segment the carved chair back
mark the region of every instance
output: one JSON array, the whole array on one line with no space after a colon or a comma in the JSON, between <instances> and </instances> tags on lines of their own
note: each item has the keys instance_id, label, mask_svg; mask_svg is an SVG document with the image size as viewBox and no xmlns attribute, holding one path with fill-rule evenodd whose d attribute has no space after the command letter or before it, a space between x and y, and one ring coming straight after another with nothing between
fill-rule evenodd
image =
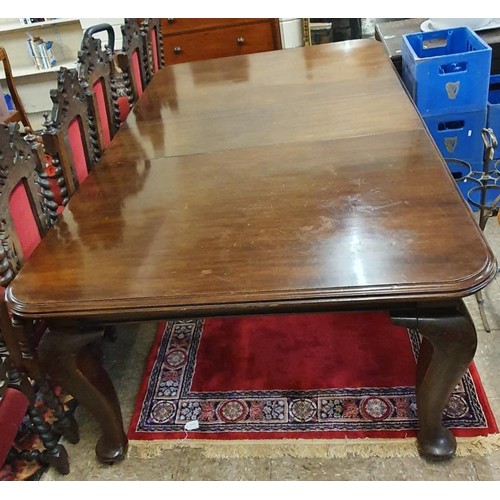
<instances>
[{"instance_id":1,"label":"carved chair back","mask_svg":"<svg viewBox=\"0 0 500 500\"><path fill-rule=\"evenodd\" d=\"M26 127L32 128L15 86L11 67L6 50L2 47L0 47L0 62L2 62L6 81L8 89L12 98L15 110L8 115L7 118L3 118L1 122L5 123L20 122ZM4 98L1 95L0 98Z\"/></svg>"},{"instance_id":2,"label":"carved chair back","mask_svg":"<svg viewBox=\"0 0 500 500\"><path fill-rule=\"evenodd\" d=\"M141 31L139 23L134 19L126 19L121 28L123 36L123 50L116 55L117 63L123 73L125 86L128 97L130 109L132 108L148 84L148 54L145 34Z\"/></svg>"},{"instance_id":3,"label":"carved chair back","mask_svg":"<svg viewBox=\"0 0 500 500\"><path fill-rule=\"evenodd\" d=\"M50 91L50 95L53 105L51 116L46 115L42 137L46 153L51 156L54 167L63 176L58 185L62 186L62 204L66 205L67 201L85 179L98 159L94 152L99 147L98 134L94 118L89 112L87 97L86 93L78 77L77 70L61 67L58 73L57 88Z\"/></svg>"},{"instance_id":4,"label":"carved chair back","mask_svg":"<svg viewBox=\"0 0 500 500\"><path fill-rule=\"evenodd\" d=\"M41 145L35 141L28 142L20 134L18 124L0 124L0 280L0 286L5 287L11 281L23 264L29 257L47 231L50 223L49 213L46 199L39 184L39 177L43 169L44 159Z\"/></svg>"},{"instance_id":5,"label":"carved chair back","mask_svg":"<svg viewBox=\"0 0 500 500\"><path fill-rule=\"evenodd\" d=\"M156 72L160 69L164 67L164 57L163 40L161 26L161 18L145 18L141 24L141 29L145 35L146 39L148 58L148 82L150 82Z\"/></svg>"},{"instance_id":6,"label":"carved chair back","mask_svg":"<svg viewBox=\"0 0 500 500\"><path fill-rule=\"evenodd\" d=\"M82 40L81 49L78 53L78 75L82 83L88 103L89 111L92 117L91 123L95 124L98 142L92 144L95 148L94 152L95 158L100 158L102 154L118 130L120 123L116 89L114 83L114 74L113 55L110 49L102 50L101 40L86 32Z\"/></svg>"}]
</instances>

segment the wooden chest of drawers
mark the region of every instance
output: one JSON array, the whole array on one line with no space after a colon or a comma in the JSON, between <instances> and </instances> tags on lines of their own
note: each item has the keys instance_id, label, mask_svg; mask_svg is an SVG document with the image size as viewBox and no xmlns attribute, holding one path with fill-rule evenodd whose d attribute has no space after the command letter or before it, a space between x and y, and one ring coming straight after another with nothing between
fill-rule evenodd
<instances>
[{"instance_id":1,"label":"wooden chest of drawers","mask_svg":"<svg viewBox=\"0 0 500 500\"><path fill-rule=\"evenodd\" d=\"M258 18L198 18L163 18L162 23L165 61L166 65L192 61L267 51L281 48L278 19Z\"/></svg>"}]
</instances>

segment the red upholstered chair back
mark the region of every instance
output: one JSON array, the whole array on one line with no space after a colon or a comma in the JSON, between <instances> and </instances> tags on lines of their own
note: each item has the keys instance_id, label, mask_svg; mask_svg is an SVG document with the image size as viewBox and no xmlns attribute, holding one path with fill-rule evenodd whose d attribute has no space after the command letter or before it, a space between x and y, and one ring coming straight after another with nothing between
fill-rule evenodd
<instances>
[{"instance_id":1,"label":"red upholstered chair back","mask_svg":"<svg viewBox=\"0 0 500 500\"><path fill-rule=\"evenodd\" d=\"M164 62L163 39L161 28L161 22L160 18L145 18L141 24L141 29L146 38L148 58L148 82L150 82L156 72L160 69L164 67Z\"/></svg>"},{"instance_id":2,"label":"red upholstered chair back","mask_svg":"<svg viewBox=\"0 0 500 500\"><path fill-rule=\"evenodd\" d=\"M16 124L0 125L0 243L2 251L0 257L0 286L5 287L11 280L24 263L30 256L48 229L50 222L49 211L47 207L47 201L43 194L39 184L39 177L44 165L44 159L41 145L34 141L29 143L19 134L19 126Z\"/></svg>"},{"instance_id":3,"label":"red upholstered chair back","mask_svg":"<svg viewBox=\"0 0 500 500\"><path fill-rule=\"evenodd\" d=\"M93 117L89 112L87 95L78 77L77 71L72 69L60 68L57 79L58 87L50 91L50 96L53 102L53 107L50 119L47 115L42 136L46 153L52 157L52 161L56 169L60 167L64 181L65 189L64 205L82 182L84 181L98 159L94 152L99 148L98 133Z\"/></svg>"},{"instance_id":4,"label":"red upholstered chair back","mask_svg":"<svg viewBox=\"0 0 500 500\"><path fill-rule=\"evenodd\" d=\"M129 103L129 107L132 108L148 84L148 52L145 34L142 32L138 23L135 19L125 19L125 23L121 27L123 38L123 49L116 56L118 66L122 70L124 77L124 81Z\"/></svg>"},{"instance_id":5,"label":"red upholstered chair back","mask_svg":"<svg viewBox=\"0 0 500 500\"><path fill-rule=\"evenodd\" d=\"M90 34L85 34L81 44L81 49L78 53L78 75L85 91L91 117L91 124L95 124L95 129L98 139L94 153L96 158L100 157L118 130L120 123L116 89L114 83L114 64L111 49L102 50L100 38L95 38Z\"/></svg>"}]
</instances>

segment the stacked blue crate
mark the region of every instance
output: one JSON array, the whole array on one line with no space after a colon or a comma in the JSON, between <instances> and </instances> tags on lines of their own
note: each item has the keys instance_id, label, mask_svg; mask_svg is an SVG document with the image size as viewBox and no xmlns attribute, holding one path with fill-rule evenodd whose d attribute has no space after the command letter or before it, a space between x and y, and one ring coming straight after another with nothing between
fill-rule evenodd
<instances>
[{"instance_id":1,"label":"stacked blue crate","mask_svg":"<svg viewBox=\"0 0 500 500\"><path fill-rule=\"evenodd\" d=\"M426 124L439 150L444 158L456 158L471 164L473 171L478 172L482 170L484 146L481 133L487 122L487 107L492 48L478 37L475 32L466 27L460 27L444 30L404 35L402 43L403 81Z\"/></svg>"}]
</instances>

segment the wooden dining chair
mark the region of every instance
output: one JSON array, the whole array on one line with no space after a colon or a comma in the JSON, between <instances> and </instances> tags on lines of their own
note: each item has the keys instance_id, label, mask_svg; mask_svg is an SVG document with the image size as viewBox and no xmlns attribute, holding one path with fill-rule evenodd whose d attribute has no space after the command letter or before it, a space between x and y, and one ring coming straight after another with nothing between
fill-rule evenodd
<instances>
[{"instance_id":1,"label":"wooden dining chair","mask_svg":"<svg viewBox=\"0 0 500 500\"><path fill-rule=\"evenodd\" d=\"M141 23L141 30L144 34L146 39L148 59L148 83L150 82L156 72L157 72L164 67L164 58L163 39L161 27L161 18L145 18Z\"/></svg>"},{"instance_id":2,"label":"wooden dining chair","mask_svg":"<svg viewBox=\"0 0 500 500\"><path fill-rule=\"evenodd\" d=\"M0 307L4 306L4 289L14 278L38 245L50 226L51 220L46 198L39 182L40 175L44 169L44 161L42 147L38 141L28 141L19 133L19 124L0 124L0 288ZM22 366L25 361L29 364L28 358L23 360L18 346L13 339L14 334L8 335L12 331L3 324L2 328L4 339L9 344L9 350L16 366ZM34 364L32 374L37 370ZM6 314L1 315L5 321ZM28 336L34 332L28 331Z\"/></svg>"},{"instance_id":3,"label":"wooden dining chair","mask_svg":"<svg viewBox=\"0 0 500 500\"><path fill-rule=\"evenodd\" d=\"M65 475L69 473L69 461L66 449L59 441L59 437L52 424L43 416L43 407L37 399L36 389L32 385L24 374L10 365L9 352L0 334L0 469L5 462L14 463L18 460L30 462L35 461L42 465L53 465L59 473ZM39 438L43 446L41 450L31 444L30 435ZM25 421L25 415L29 418L30 426L23 425Z\"/></svg>"},{"instance_id":4,"label":"wooden dining chair","mask_svg":"<svg viewBox=\"0 0 500 500\"><path fill-rule=\"evenodd\" d=\"M129 108L121 111L121 118L123 122L126 118L126 115L135 104L145 89L148 83L148 55L146 37L137 20L128 18L121 27L123 38L123 46L122 50L116 54L117 64L123 73Z\"/></svg>"},{"instance_id":5,"label":"wooden dining chair","mask_svg":"<svg viewBox=\"0 0 500 500\"><path fill-rule=\"evenodd\" d=\"M9 113L9 115L1 120L2 123L21 122L25 127L29 127L31 130L31 125L15 85L12 70L6 50L2 47L0 47L0 62L2 62L6 81L15 109ZM4 98L1 95L0 98Z\"/></svg>"},{"instance_id":6,"label":"wooden dining chair","mask_svg":"<svg viewBox=\"0 0 500 500\"><path fill-rule=\"evenodd\" d=\"M114 82L115 75L112 50L109 48L102 50L101 39L93 37L93 32L87 30L82 38L81 49L78 53L78 60L77 71L86 95L91 118L90 123L96 129L90 131L91 138L97 135L97 142L92 142L96 159L100 158L116 133L120 125L119 110L117 99L117 92Z\"/></svg>"},{"instance_id":7,"label":"wooden dining chair","mask_svg":"<svg viewBox=\"0 0 500 500\"><path fill-rule=\"evenodd\" d=\"M54 393L46 377L37 360L36 347L46 328L45 322L37 320L16 324L9 315L4 298L5 289L15 277L24 264L30 257L50 227L51 220L45 197L39 184L39 174L44 171L44 158L41 144L35 140L28 140L20 134L18 122L9 124L0 124L0 334L10 354L11 364L15 369L24 373L37 383L60 423L61 432L72 442L78 442L78 430L74 419L67 415Z\"/></svg>"},{"instance_id":8,"label":"wooden dining chair","mask_svg":"<svg viewBox=\"0 0 500 500\"><path fill-rule=\"evenodd\" d=\"M50 95L53 105L51 115L46 114L42 136L45 152L49 155L56 169L60 168L63 179L63 190L62 205L66 205L71 196L86 178L98 159L94 152L99 146L96 127L89 110L86 92L78 76L77 70L61 67L58 73L57 82L57 89L50 90Z\"/></svg>"}]
</instances>

